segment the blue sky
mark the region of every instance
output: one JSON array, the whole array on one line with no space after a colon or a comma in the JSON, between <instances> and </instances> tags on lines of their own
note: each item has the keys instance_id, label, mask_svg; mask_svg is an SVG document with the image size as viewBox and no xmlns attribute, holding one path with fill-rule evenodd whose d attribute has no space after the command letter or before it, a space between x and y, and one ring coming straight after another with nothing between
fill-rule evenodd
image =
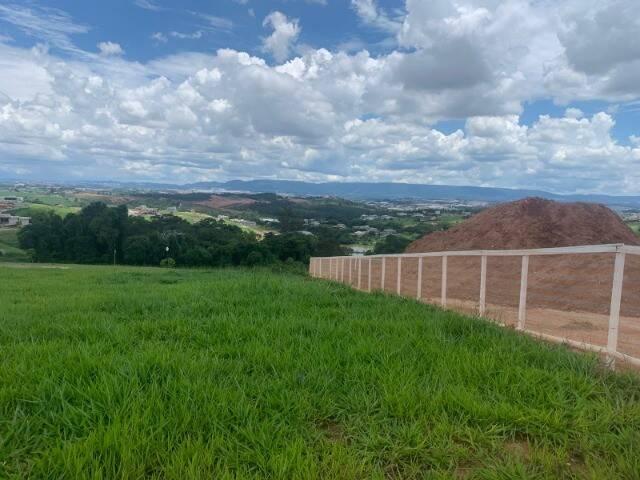
<instances>
[{"instance_id":1,"label":"blue sky","mask_svg":"<svg viewBox=\"0 0 640 480\"><path fill-rule=\"evenodd\" d=\"M640 2L633 0L430 0L187 0L116 0L104 2L0 0L0 178L83 180L100 179L183 182L240 178L272 178L317 181L386 181L538 188L561 192L640 193Z\"/></svg>"}]
</instances>

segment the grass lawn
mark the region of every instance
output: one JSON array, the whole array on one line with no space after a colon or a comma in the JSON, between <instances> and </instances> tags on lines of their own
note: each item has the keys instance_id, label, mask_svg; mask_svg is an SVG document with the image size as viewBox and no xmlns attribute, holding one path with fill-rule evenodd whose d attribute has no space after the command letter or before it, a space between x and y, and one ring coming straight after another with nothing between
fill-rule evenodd
<instances>
[{"instance_id":1,"label":"grass lawn","mask_svg":"<svg viewBox=\"0 0 640 480\"><path fill-rule=\"evenodd\" d=\"M191 223L197 223L201 221L206 219L215 218L207 214L194 211L180 211L173 214Z\"/></svg>"},{"instance_id":2,"label":"grass lawn","mask_svg":"<svg viewBox=\"0 0 640 480\"><path fill-rule=\"evenodd\" d=\"M18 229L8 228L2 228L0 231L0 262L25 262L29 261L29 257L25 251L19 248L19 244L17 236Z\"/></svg>"},{"instance_id":3,"label":"grass lawn","mask_svg":"<svg viewBox=\"0 0 640 480\"><path fill-rule=\"evenodd\" d=\"M221 270L168 270L139 268L0 266L0 478L155 478L159 479L222 478L409 478L556 479L561 478L638 479L640 467L640 382L635 374L612 374L600 369L594 358L535 341L493 325L398 298L360 293L332 283L265 271Z\"/></svg>"},{"instance_id":4,"label":"grass lawn","mask_svg":"<svg viewBox=\"0 0 640 480\"><path fill-rule=\"evenodd\" d=\"M59 216L64 218L68 213L78 213L81 209L80 207L57 205L40 204L34 203L33 204L29 204L19 208L12 210L12 214L20 216L32 216L38 213L51 211Z\"/></svg>"}]
</instances>

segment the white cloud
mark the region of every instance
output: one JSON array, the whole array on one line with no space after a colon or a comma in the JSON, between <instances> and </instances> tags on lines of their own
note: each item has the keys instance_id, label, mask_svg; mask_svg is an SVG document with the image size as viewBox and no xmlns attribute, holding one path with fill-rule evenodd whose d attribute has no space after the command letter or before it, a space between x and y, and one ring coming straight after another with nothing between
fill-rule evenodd
<instances>
[{"instance_id":1,"label":"white cloud","mask_svg":"<svg viewBox=\"0 0 640 480\"><path fill-rule=\"evenodd\" d=\"M82 52L72 42L71 36L85 33L90 30L87 26L75 23L69 15L61 10L53 8L6 3L5 5L0 4L0 19L13 25L27 35L46 42L59 49L75 53Z\"/></svg>"},{"instance_id":2,"label":"white cloud","mask_svg":"<svg viewBox=\"0 0 640 480\"><path fill-rule=\"evenodd\" d=\"M297 40L301 31L298 19L293 19L289 20L283 13L276 11L269 14L263 21L263 26L272 28L273 32L270 36L263 39L263 47L264 51L271 53L277 62L284 62L290 55L292 46Z\"/></svg>"},{"instance_id":3,"label":"white cloud","mask_svg":"<svg viewBox=\"0 0 640 480\"><path fill-rule=\"evenodd\" d=\"M380 8L375 0L351 0L351 5L354 10L363 23L379 29L394 33L398 31L401 24L398 20L390 18L387 12Z\"/></svg>"},{"instance_id":4,"label":"white cloud","mask_svg":"<svg viewBox=\"0 0 640 480\"><path fill-rule=\"evenodd\" d=\"M398 12L385 12L373 0L352 3L364 24L381 27L381 17L395 23L396 40L402 47L374 57L364 49L341 51L296 46L302 29L298 21L274 11L263 23L274 32L264 40L263 47L279 64L275 66L258 56L223 48L214 54L182 52L141 64L116 55L81 54L64 57L41 46L30 50L0 43L0 62L6 75L0 75L0 162L2 172L77 174L87 178L140 178L175 181L245 177L403 181L528 187L564 191L590 191L640 193L640 142L637 135L622 143L614 139L616 109L589 115L572 106L559 116L543 116L526 126L521 119L524 102L547 98L566 104L576 100L605 100L631 108L640 96L636 74L640 69L634 45L627 45L624 52L589 57L590 40L600 34L608 49L624 45L617 35L634 40L635 2L616 0L629 15L614 30L606 1L570 0L554 3L525 0L468 0L464 2L406 0L406 15L398 25ZM464 126L451 134L438 130L439 121L458 119ZM170 36L187 39L196 32L154 33L155 42L166 42ZM69 42L74 33L67 31L62 38ZM291 59L292 52L304 52Z\"/></svg>"},{"instance_id":5,"label":"white cloud","mask_svg":"<svg viewBox=\"0 0 640 480\"><path fill-rule=\"evenodd\" d=\"M229 19L222 17L205 14L196 12L191 12L195 15L205 20L209 26L215 29L219 30L228 31L232 30L234 25L233 22Z\"/></svg>"},{"instance_id":6,"label":"white cloud","mask_svg":"<svg viewBox=\"0 0 640 480\"><path fill-rule=\"evenodd\" d=\"M134 0L134 4L139 7L143 9L154 11L161 11L165 8L159 5L155 2L150 0Z\"/></svg>"},{"instance_id":7,"label":"white cloud","mask_svg":"<svg viewBox=\"0 0 640 480\"><path fill-rule=\"evenodd\" d=\"M123 55L124 51L121 46L117 43L108 41L106 42L101 42L97 44L100 54L104 56L112 56Z\"/></svg>"},{"instance_id":8,"label":"white cloud","mask_svg":"<svg viewBox=\"0 0 640 480\"><path fill-rule=\"evenodd\" d=\"M164 33L160 32L156 32L152 34L150 38L155 42L158 43L165 43L169 42L167 37Z\"/></svg>"},{"instance_id":9,"label":"white cloud","mask_svg":"<svg viewBox=\"0 0 640 480\"><path fill-rule=\"evenodd\" d=\"M366 54L351 55L318 50L274 68L259 58L231 50L221 50L215 55L180 59L173 57L147 65L140 76L128 78L97 74L98 67L68 63L47 55L37 61L48 74L50 90L23 102L7 101L0 107L0 151L18 160L19 168L36 171L77 169L90 178L106 175L115 178L149 178L172 181L253 176L310 179L385 180L537 187L558 190L633 190L640 174L633 174L632 164L640 158L640 148L620 145L612 138L613 118L604 112L587 118L570 108L564 118L542 117L530 127L521 125L517 115L478 116L467 119L465 129L446 135L393 104L398 96L388 74L396 57L375 59ZM362 115L379 112L374 119L362 120ZM124 62L115 57L108 62Z\"/></svg>"},{"instance_id":10,"label":"white cloud","mask_svg":"<svg viewBox=\"0 0 640 480\"><path fill-rule=\"evenodd\" d=\"M170 32L169 35L175 38L182 39L198 39L202 38L203 34L204 33L200 30L190 33L186 33L175 31Z\"/></svg>"}]
</instances>

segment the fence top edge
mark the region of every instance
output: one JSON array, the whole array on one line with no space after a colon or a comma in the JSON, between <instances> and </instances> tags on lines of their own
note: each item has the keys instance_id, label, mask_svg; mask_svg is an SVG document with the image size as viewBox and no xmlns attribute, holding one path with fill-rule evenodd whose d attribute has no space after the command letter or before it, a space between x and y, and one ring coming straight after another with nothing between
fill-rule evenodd
<instances>
[{"instance_id":1,"label":"fence top edge","mask_svg":"<svg viewBox=\"0 0 640 480\"><path fill-rule=\"evenodd\" d=\"M623 245L620 250L621 252L630 254L635 255L640 255L640 246Z\"/></svg>"},{"instance_id":2,"label":"fence top edge","mask_svg":"<svg viewBox=\"0 0 640 480\"><path fill-rule=\"evenodd\" d=\"M592 245L568 247L562 247L535 249L513 250L481 250L459 251L451 251L416 253L378 255L360 256L312 257L316 259L359 258L408 258L431 257L454 256L512 256L535 255L587 254L602 253L613 253L622 252L640 255L640 246L631 246L623 244L606 244L602 245Z\"/></svg>"}]
</instances>

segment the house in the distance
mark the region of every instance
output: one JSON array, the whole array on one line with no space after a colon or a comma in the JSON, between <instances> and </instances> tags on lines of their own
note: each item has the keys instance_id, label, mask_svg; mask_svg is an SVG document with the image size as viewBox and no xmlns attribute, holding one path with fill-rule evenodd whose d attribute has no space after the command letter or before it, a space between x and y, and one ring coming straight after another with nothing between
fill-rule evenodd
<instances>
[{"instance_id":1,"label":"house in the distance","mask_svg":"<svg viewBox=\"0 0 640 480\"><path fill-rule=\"evenodd\" d=\"M20 227L28 225L32 222L30 217L21 217L2 213L4 214L0 214L0 227Z\"/></svg>"},{"instance_id":2,"label":"house in the distance","mask_svg":"<svg viewBox=\"0 0 640 480\"><path fill-rule=\"evenodd\" d=\"M145 205L141 205L141 206L128 210L128 215L132 217L155 217L160 215L159 210L155 208L150 208Z\"/></svg>"}]
</instances>

